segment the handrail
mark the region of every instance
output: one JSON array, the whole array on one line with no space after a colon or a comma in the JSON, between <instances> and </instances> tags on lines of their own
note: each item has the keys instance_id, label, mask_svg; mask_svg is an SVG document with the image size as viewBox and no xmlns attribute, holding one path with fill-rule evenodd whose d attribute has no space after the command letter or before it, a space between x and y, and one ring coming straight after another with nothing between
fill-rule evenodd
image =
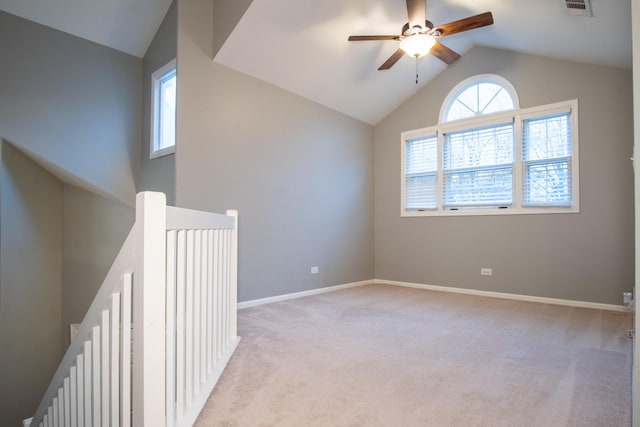
<instances>
[{"instance_id":1,"label":"handrail","mask_svg":"<svg viewBox=\"0 0 640 427\"><path fill-rule=\"evenodd\" d=\"M167 230L187 229L233 229L235 226L235 221L229 214L225 215L214 213L169 206L167 206L166 215L166 226Z\"/></svg>"}]
</instances>

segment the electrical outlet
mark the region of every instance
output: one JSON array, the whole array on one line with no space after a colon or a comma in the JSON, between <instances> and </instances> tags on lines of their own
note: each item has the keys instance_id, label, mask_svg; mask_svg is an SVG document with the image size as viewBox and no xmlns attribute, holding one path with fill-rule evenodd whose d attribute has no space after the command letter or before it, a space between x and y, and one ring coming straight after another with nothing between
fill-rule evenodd
<instances>
[{"instance_id":1,"label":"electrical outlet","mask_svg":"<svg viewBox=\"0 0 640 427\"><path fill-rule=\"evenodd\" d=\"M311 269L310 273L313 274L318 274L319 272L319 268L318 266L314 266L312 267L311 268Z\"/></svg>"},{"instance_id":2,"label":"electrical outlet","mask_svg":"<svg viewBox=\"0 0 640 427\"><path fill-rule=\"evenodd\" d=\"M492 276L492 268L481 268L481 273L479 273L483 276Z\"/></svg>"},{"instance_id":3,"label":"electrical outlet","mask_svg":"<svg viewBox=\"0 0 640 427\"><path fill-rule=\"evenodd\" d=\"M628 307L631 307L634 303L633 296L632 292L623 292L623 304Z\"/></svg>"},{"instance_id":4,"label":"electrical outlet","mask_svg":"<svg viewBox=\"0 0 640 427\"><path fill-rule=\"evenodd\" d=\"M634 337L634 330L632 329L628 329L630 330L627 330L626 334L627 338L633 339Z\"/></svg>"}]
</instances>

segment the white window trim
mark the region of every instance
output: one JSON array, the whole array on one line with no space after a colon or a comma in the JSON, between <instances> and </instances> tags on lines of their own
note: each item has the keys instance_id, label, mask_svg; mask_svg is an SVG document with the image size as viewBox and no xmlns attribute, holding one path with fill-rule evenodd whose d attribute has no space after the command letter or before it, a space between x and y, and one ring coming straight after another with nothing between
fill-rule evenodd
<instances>
[{"instance_id":1,"label":"white window trim","mask_svg":"<svg viewBox=\"0 0 640 427\"><path fill-rule=\"evenodd\" d=\"M501 215L526 214L580 213L579 186L579 140L577 119L578 115L578 101L575 99L546 105L523 109L519 109L450 122L441 123L435 126L403 132L401 134L401 217ZM443 175L442 160L442 152L445 133L457 130L466 129L505 122L505 120L514 120L515 145L514 150L514 197L512 206L507 208L468 208L455 210L443 209L442 196ZM523 190L522 134L522 123L524 119L539 116L543 114L552 114L571 111L572 143L571 169L573 203L571 207L522 207ZM438 163L437 180L439 187L439 197L437 209L413 210L406 210L406 183L405 179L406 169L406 142L411 139L428 135L437 135L438 141Z\"/></svg>"},{"instance_id":2,"label":"white window trim","mask_svg":"<svg viewBox=\"0 0 640 427\"><path fill-rule=\"evenodd\" d=\"M159 106L157 99L159 95L160 85L160 78L177 67L175 58L157 70L151 75L151 94L150 127L150 159L153 159L175 153L175 145L158 150L155 150L156 143L159 136L159 121L156 119L160 116Z\"/></svg>"}]
</instances>

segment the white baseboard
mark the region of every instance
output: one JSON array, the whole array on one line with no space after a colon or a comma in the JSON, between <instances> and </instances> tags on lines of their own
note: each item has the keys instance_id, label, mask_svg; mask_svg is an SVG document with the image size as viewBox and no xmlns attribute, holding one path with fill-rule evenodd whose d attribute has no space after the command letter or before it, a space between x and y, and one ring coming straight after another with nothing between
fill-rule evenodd
<instances>
[{"instance_id":1,"label":"white baseboard","mask_svg":"<svg viewBox=\"0 0 640 427\"><path fill-rule=\"evenodd\" d=\"M236 306L239 310L252 307L282 301L346 289L371 284L383 284L436 291L472 295L514 300L577 307L623 312L633 312L633 310L621 305L608 304L574 300L552 298L481 290L444 286L430 285L381 279L373 279L363 281L331 286L309 290L241 302Z\"/></svg>"},{"instance_id":2,"label":"white baseboard","mask_svg":"<svg viewBox=\"0 0 640 427\"><path fill-rule=\"evenodd\" d=\"M335 291L374 283L374 279L331 286L309 290L275 296L241 302L240 301L237 305L238 310L256 306L303 297Z\"/></svg>"},{"instance_id":3,"label":"white baseboard","mask_svg":"<svg viewBox=\"0 0 640 427\"><path fill-rule=\"evenodd\" d=\"M453 287L422 284L380 279L374 279L373 283L378 284L384 284L430 290L444 292L464 294L489 297L541 303L596 309L624 312L631 312L634 311L622 305L618 305L581 301L543 297L479 290Z\"/></svg>"}]
</instances>

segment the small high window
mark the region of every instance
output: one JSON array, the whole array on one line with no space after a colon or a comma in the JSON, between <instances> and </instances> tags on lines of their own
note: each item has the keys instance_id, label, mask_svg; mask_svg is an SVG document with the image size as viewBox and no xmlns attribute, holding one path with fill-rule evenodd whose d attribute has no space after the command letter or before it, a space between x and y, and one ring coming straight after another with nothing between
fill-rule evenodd
<instances>
[{"instance_id":1,"label":"small high window","mask_svg":"<svg viewBox=\"0 0 640 427\"><path fill-rule=\"evenodd\" d=\"M152 90L151 95L151 143L150 158L154 158L170 154L175 152L176 110L176 85L177 81L176 72L176 61L173 60L153 73L151 79Z\"/></svg>"}]
</instances>

